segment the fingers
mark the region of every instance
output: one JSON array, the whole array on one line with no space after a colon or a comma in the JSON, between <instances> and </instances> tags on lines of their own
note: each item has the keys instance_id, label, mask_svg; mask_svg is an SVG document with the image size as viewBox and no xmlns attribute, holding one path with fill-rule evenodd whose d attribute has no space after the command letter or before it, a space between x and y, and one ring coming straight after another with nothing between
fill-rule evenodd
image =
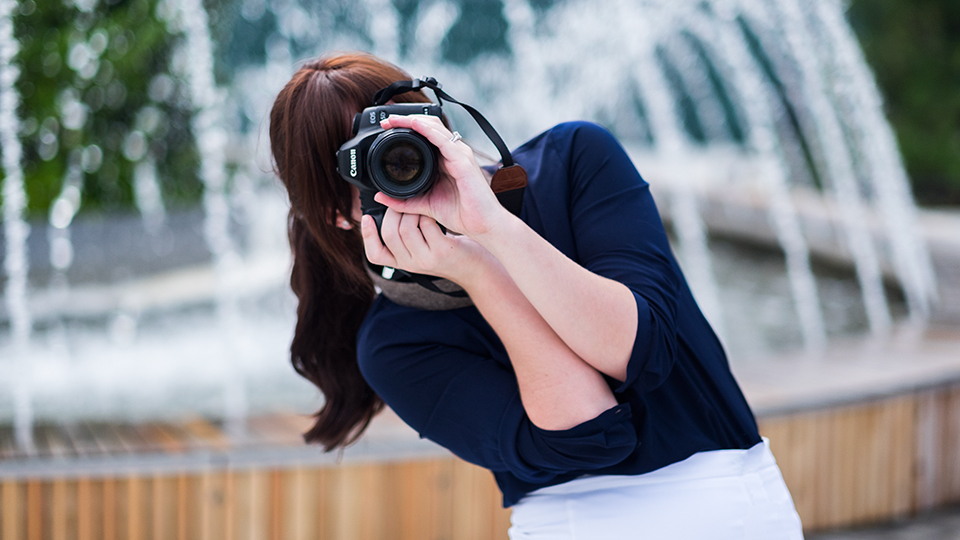
<instances>
[{"instance_id":1,"label":"fingers","mask_svg":"<svg viewBox=\"0 0 960 540\"><path fill-rule=\"evenodd\" d=\"M400 213L415 214L428 214L430 210L429 202L423 197L416 197L409 199L395 199L379 191L374 195L374 200Z\"/></svg>"},{"instance_id":2,"label":"fingers","mask_svg":"<svg viewBox=\"0 0 960 540\"><path fill-rule=\"evenodd\" d=\"M397 262L398 265L403 266L403 261L409 260L410 254L400 233L400 228L403 218L409 214L403 214L392 209L388 208L384 216L381 226L380 235L383 241L383 245L389 250ZM408 231L404 236L411 237Z\"/></svg>"},{"instance_id":3,"label":"fingers","mask_svg":"<svg viewBox=\"0 0 960 540\"><path fill-rule=\"evenodd\" d=\"M374 219L369 215L363 215L361 221L361 232L366 256L371 263L395 268L397 264L395 258L388 248L382 243L378 234Z\"/></svg>"},{"instance_id":4,"label":"fingers","mask_svg":"<svg viewBox=\"0 0 960 540\"><path fill-rule=\"evenodd\" d=\"M436 220L433 219L427 216L422 216L420 220L419 227L425 242L432 249L436 249L442 246L449 239L441 229Z\"/></svg>"},{"instance_id":5,"label":"fingers","mask_svg":"<svg viewBox=\"0 0 960 540\"><path fill-rule=\"evenodd\" d=\"M412 259L420 259L426 249L426 244L420 229L419 228L420 215L416 214L401 214L398 230L400 243L395 250L391 244L387 244L396 256L400 257L398 251L402 249L404 254Z\"/></svg>"},{"instance_id":6,"label":"fingers","mask_svg":"<svg viewBox=\"0 0 960 540\"><path fill-rule=\"evenodd\" d=\"M387 129L402 127L413 129L428 139L433 145L437 147L445 158L451 160L472 157L472 152L462 140L452 141L452 133L444 126L439 118L425 115L397 115L391 116L381 122L381 127Z\"/></svg>"},{"instance_id":7,"label":"fingers","mask_svg":"<svg viewBox=\"0 0 960 540\"><path fill-rule=\"evenodd\" d=\"M404 214L388 208L383 218L379 237L372 217L364 215L361 221L361 229L365 252L369 261L374 264L404 269L414 269L425 265L429 266L432 259L431 249L419 227L421 219L428 220L433 224L433 228L441 235L435 221L417 214Z\"/></svg>"}]
</instances>

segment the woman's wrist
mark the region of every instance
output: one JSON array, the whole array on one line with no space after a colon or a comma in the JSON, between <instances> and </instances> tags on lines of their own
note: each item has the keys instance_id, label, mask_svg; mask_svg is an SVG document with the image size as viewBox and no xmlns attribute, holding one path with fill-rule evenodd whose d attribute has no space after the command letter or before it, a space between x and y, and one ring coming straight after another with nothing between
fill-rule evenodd
<instances>
[{"instance_id":1,"label":"woman's wrist","mask_svg":"<svg viewBox=\"0 0 960 540\"><path fill-rule=\"evenodd\" d=\"M440 276L456 283L472 295L481 291L483 287L488 286L498 273L505 273L498 260L477 242L470 249L476 250L473 256L466 257L451 267L449 271L443 273L447 275ZM463 238L461 242L473 242L468 238Z\"/></svg>"},{"instance_id":2,"label":"woman's wrist","mask_svg":"<svg viewBox=\"0 0 960 540\"><path fill-rule=\"evenodd\" d=\"M495 248L501 241L509 241L512 235L519 233L519 228L525 227L525 224L517 217L501 206L489 218L485 220L483 228L467 235L491 252L495 252Z\"/></svg>"}]
</instances>

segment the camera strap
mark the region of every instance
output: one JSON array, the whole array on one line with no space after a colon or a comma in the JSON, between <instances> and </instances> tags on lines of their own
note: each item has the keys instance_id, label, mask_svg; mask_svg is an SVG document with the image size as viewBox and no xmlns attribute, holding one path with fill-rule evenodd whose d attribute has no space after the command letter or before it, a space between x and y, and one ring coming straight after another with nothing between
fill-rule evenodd
<instances>
[{"instance_id":1,"label":"camera strap","mask_svg":"<svg viewBox=\"0 0 960 540\"><path fill-rule=\"evenodd\" d=\"M512 156L507 146L497 132L485 117L473 107L457 100L442 90L440 85L434 77L425 77L409 81L397 81L378 91L374 96L374 106L381 106L397 95L426 88L433 90L441 106L443 100L459 105L468 112L495 146L500 154L503 167L510 167L514 165Z\"/></svg>"}]
</instances>

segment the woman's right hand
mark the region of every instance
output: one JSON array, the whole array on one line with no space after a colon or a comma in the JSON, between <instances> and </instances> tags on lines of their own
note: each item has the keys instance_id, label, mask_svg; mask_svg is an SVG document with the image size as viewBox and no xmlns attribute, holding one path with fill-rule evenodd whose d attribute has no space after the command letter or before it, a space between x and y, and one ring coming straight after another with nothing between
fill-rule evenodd
<instances>
[{"instance_id":1,"label":"woman's right hand","mask_svg":"<svg viewBox=\"0 0 960 540\"><path fill-rule=\"evenodd\" d=\"M482 266L496 262L487 250L468 237L445 234L434 219L420 214L401 213L389 208L384 215L379 236L372 216L364 215L361 220L361 229L366 255L371 263L416 273L442 277L466 287L472 278L478 276Z\"/></svg>"}]
</instances>

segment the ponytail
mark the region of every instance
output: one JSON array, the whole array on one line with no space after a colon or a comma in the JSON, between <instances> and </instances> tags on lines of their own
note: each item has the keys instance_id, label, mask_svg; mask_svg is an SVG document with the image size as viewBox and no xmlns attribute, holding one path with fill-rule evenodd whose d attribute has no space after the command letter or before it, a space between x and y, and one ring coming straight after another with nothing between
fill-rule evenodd
<instances>
[{"instance_id":1,"label":"ponytail","mask_svg":"<svg viewBox=\"0 0 960 540\"><path fill-rule=\"evenodd\" d=\"M277 97L270 114L270 138L276 173L287 189L291 205L288 223L288 234L294 262L290 282L298 301L296 330L290 348L292 364L297 373L313 383L323 394L325 403L315 415L316 424L304 434L305 441L321 443L327 451L354 443L384 404L360 374L356 356L358 331L375 297L375 290L365 268L366 263L359 224L352 216L356 197L348 184L338 176L334 153L350 136L353 115L369 105L375 92L395 81L410 78L407 74L392 65L367 54L358 53L326 57L307 64L297 71ZM428 101L420 92L399 95L396 101ZM350 220L352 228L345 230L336 226L338 215Z\"/></svg>"}]
</instances>

